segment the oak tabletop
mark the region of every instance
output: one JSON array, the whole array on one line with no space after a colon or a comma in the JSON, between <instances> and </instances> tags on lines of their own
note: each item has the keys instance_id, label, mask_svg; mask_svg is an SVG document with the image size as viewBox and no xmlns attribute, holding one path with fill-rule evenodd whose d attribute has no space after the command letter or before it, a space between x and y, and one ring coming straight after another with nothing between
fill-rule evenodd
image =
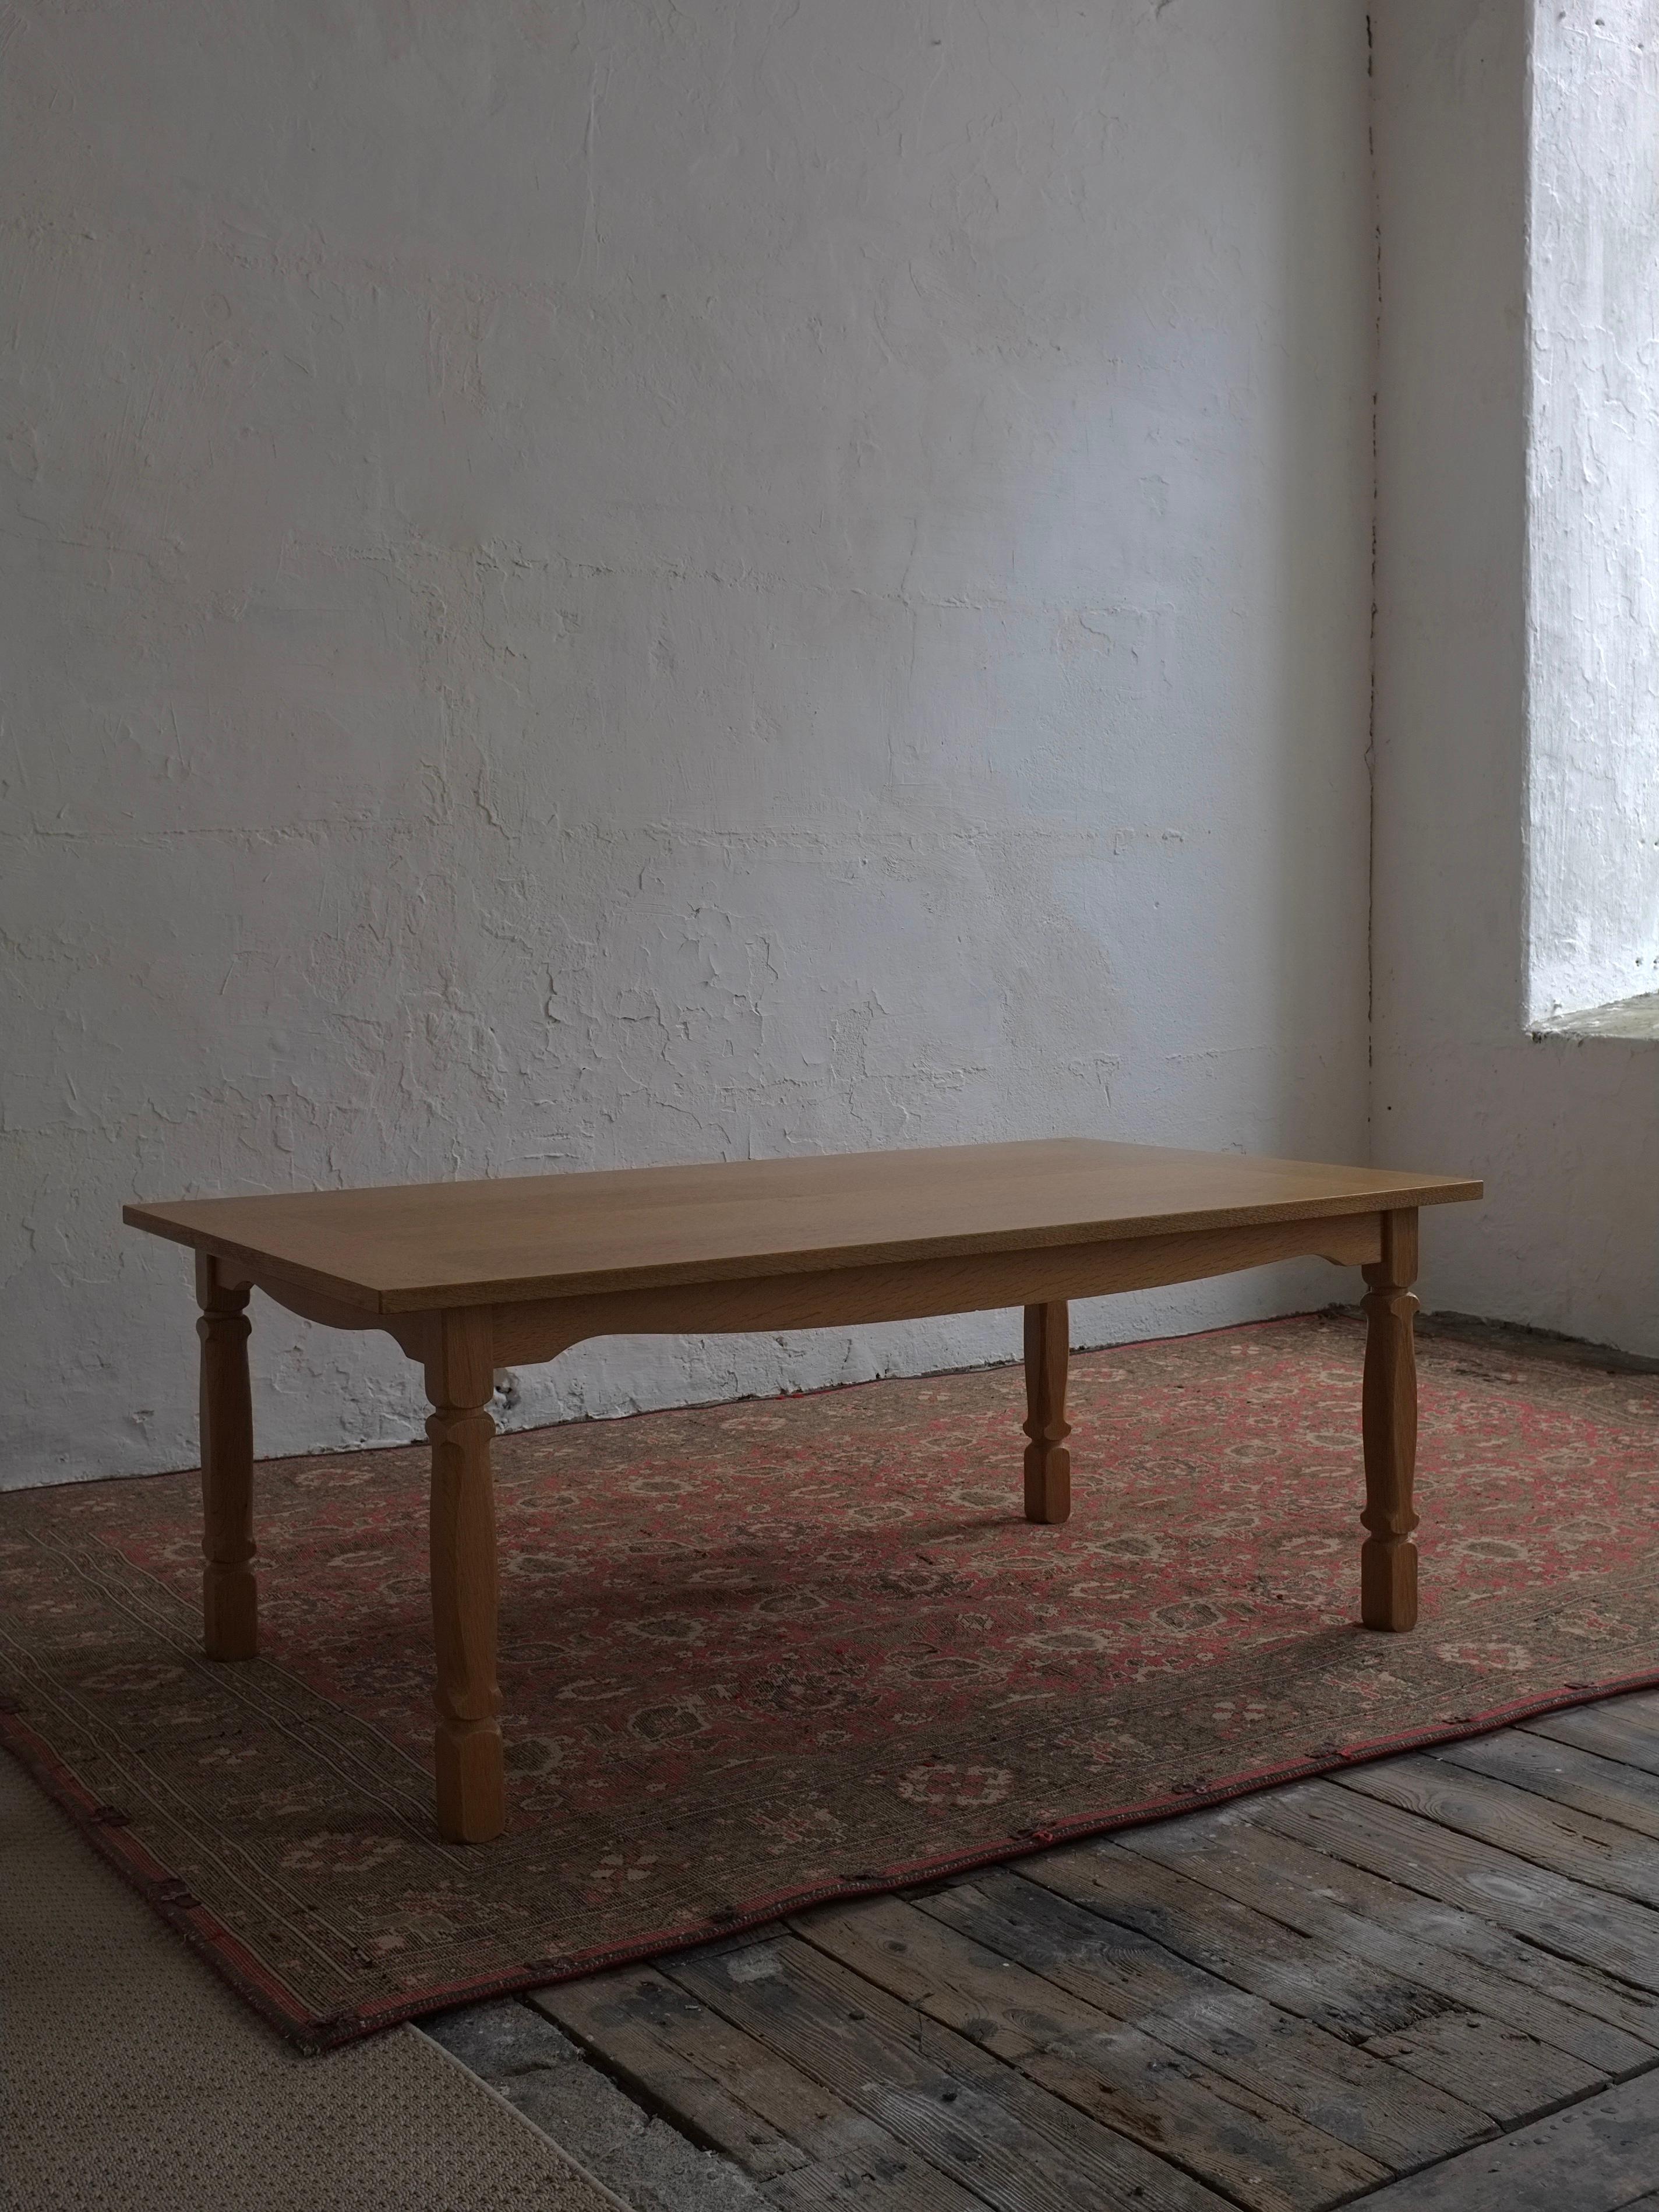
<instances>
[{"instance_id":1,"label":"oak tabletop","mask_svg":"<svg viewBox=\"0 0 1659 2212\"><path fill-rule=\"evenodd\" d=\"M386 1314L634 1289L1280 1221L1340 1217L1480 1198L1483 1186L1473 1180L1073 1139L191 1200L125 1207L128 1224L313 1290L352 1307Z\"/></svg>"}]
</instances>

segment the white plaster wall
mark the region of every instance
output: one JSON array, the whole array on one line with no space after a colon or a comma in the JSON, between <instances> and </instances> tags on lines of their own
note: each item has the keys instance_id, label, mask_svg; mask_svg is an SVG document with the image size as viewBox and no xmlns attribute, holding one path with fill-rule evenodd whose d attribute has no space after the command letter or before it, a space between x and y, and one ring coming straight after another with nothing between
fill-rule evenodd
<instances>
[{"instance_id":1,"label":"white plaster wall","mask_svg":"<svg viewBox=\"0 0 1659 2212\"><path fill-rule=\"evenodd\" d=\"M1381 240L1374 951L1374 1153L1380 1164L1419 1164L1484 1176L1486 1204L1448 1211L1425 1249L1425 1303L1547 1328L1659 1354L1659 1051L1652 1042L1528 1037L1528 690L1539 637L1529 615L1528 568L1558 520L1546 504L1528 516L1528 8L1510 0L1389 0L1376 16L1376 137Z\"/></svg>"},{"instance_id":2,"label":"white plaster wall","mask_svg":"<svg viewBox=\"0 0 1659 2212\"><path fill-rule=\"evenodd\" d=\"M1532 58L1530 305L1533 387L1530 447L1530 1015L1536 1020L1659 989L1659 0L1539 7Z\"/></svg>"},{"instance_id":3,"label":"white plaster wall","mask_svg":"<svg viewBox=\"0 0 1659 2212\"><path fill-rule=\"evenodd\" d=\"M1364 9L1346 0L559 0L487 8L436 0L104 0L13 8L6 58L4 687L3 1475L9 1484L189 1464L194 1457L191 1316L185 1255L118 1228L125 1198L1075 1132L1333 1157L1364 1155L1372 256ZM518 1422L1011 1355L1012 1316L802 1338L590 1346L516 1382ZM406 1436L419 1416L411 1373L388 1344L329 1336L259 1305L253 1351L262 1450ZM1181 1328L1319 1302L1342 1283L1314 1262L1080 1313L1080 1339Z\"/></svg>"}]
</instances>

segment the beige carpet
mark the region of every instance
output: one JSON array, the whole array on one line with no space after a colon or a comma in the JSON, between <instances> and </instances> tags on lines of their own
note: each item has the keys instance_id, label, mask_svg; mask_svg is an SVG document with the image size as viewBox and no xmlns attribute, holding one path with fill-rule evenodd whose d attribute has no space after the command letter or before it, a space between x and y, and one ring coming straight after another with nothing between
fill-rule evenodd
<instances>
[{"instance_id":1,"label":"beige carpet","mask_svg":"<svg viewBox=\"0 0 1659 2212\"><path fill-rule=\"evenodd\" d=\"M16 2212L320 2212L380 2207L411 2212L617 2212L620 2201L563 2160L552 2144L424 2037L404 2027L321 2057L303 2057L267 2027L92 1852L10 1758L0 1753L0 2208Z\"/></svg>"}]
</instances>

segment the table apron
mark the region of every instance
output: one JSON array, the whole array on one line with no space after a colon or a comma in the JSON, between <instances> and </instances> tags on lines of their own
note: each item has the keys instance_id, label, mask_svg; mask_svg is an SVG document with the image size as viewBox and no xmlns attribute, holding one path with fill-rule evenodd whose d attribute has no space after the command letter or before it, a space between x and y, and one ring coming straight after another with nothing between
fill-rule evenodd
<instances>
[{"instance_id":1,"label":"table apron","mask_svg":"<svg viewBox=\"0 0 1659 2212\"><path fill-rule=\"evenodd\" d=\"M534 1364L585 1339L611 1334L738 1333L897 1321L1082 1298L1199 1279L1297 1256L1322 1256L1339 1265L1361 1266L1378 1259L1382 1239L1380 1215L1282 1223L1015 1251L927 1259L506 1304L494 1308L496 1365Z\"/></svg>"},{"instance_id":2,"label":"table apron","mask_svg":"<svg viewBox=\"0 0 1659 2212\"><path fill-rule=\"evenodd\" d=\"M1198 1279L1297 1257L1316 1256L1340 1266L1374 1265L1382 1257L1384 1215L1371 1213L1332 1218L1279 1222L1030 1249L659 1286L589 1295L494 1303L491 1308L495 1366L527 1365L550 1360L578 1341L603 1335L744 1333L896 1321L1079 1299ZM220 1261L224 1277L257 1287L286 1310L327 1327L389 1333L411 1358L425 1359L435 1315L414 1311L387 1315L347 1304L246 1263Z\"/></svg>"}]
</instances>

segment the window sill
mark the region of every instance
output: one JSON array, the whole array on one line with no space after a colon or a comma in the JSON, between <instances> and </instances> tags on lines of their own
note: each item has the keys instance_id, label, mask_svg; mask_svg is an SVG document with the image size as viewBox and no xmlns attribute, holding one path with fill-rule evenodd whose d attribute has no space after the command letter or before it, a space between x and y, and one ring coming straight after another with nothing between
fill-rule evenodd
<instances>
[{"instance_id":1,"label":"window sill","mask_svg":"<svg viewBox=\"0 0 1659 2212\"><path fill-rule=\"evenodd\" d=\"M1591 1008L1559 1014L1534 1024L1529 1033L1534 1037L1565 1037L1571 1039L1607 1038L1626 1041L1659 1040L1659 991Z\"/></svg>"}]
</instances>

